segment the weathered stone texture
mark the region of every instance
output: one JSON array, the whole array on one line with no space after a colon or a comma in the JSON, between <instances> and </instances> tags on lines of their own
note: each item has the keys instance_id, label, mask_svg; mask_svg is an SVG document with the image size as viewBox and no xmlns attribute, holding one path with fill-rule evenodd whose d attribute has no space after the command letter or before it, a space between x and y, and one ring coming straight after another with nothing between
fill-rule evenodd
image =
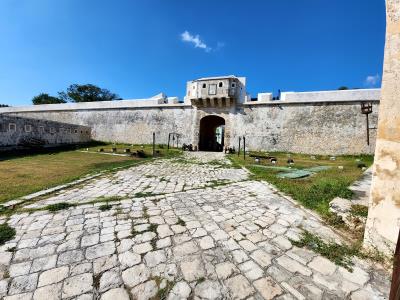
<instances>
[{"instance_id":1,"label":"weathered stone texture","mask_svg":"<svg viewBox=\"0 0 400 300\"><path fill-rule=\"evenodd\" d=\"M40 211L11 215L8 221L17 231L17 238L0 247L0 298L9 299L148 299L154 297L176 300L191 298L196 299L320 299L360 299L366 295L370 298L382 299L387 296L389 281L385 271L377 269L371 262L355 259L352 273L312 251L287 244L284 235L288 232L302 233L300 228L308 228L328 241L341 239L317 218L274 191L268 183L251 180L243 169L229 168L229 162L222 153L198 152L186 152L184 157L192 162L187 164L176 164L176 158L153 161L118 172L118 185L109 184L104 178L94 178L78 188L71 188L61 191L55 196L50 195L34 203L26 203L26 207L33 205L37 207L66 200L57 197L71 197L76 205L68 210L56 212ZM109 202L113 207L108 211L99 211L100 203L82 204L94 195L98 195L123 192L123 200ZM147 186L151 182L151 190L163 193L157 196L134 198L138 188L133 182L140 182L141 186ZM209 188L207 184L225 176L229 170L230 178L226 185ZM122 239L114 238L120 233L134 227L148 231L134 232ZM51 241L49 245L41 246L31 242L33 238ZM70 240L78 240L73 251L62 246ZM68 240L48 239L49 236L64 234L68 232ZM179 184L185 183L185 189L171 182L171 186L164 185L173 178L179 178ZM222 166L206 163L220 159ZM112 234L113 238L103 242L101 237ZM144 226L153 222L159 223L157 230L152 226ZM6 250L12 247L19 249L14 253ZM196 170L198 177L191 176ZM43 263L47 259L51 260L49 264ZM162 175L163 181L156 179ZM126 194L128 187L131 195Z\"/></svg>"},{"instance_id":2,"label":"weathered stone texture","mask_svg":"<svg viewBox=\"0 0 400 300\"><path fill-rule=\"evenodd\" d=\"M0 150L8 150L25 147L34 144L40 144L56 146L56 145L71 144L84 143L91 140L91 129L86 126L80 126L75 124L71 124L70 120L66 120L62 123L58 120L50 121L45 118L39 117L41 120L23 117L0 114L0 131L1 135L0 142Z\"/></svg>"},{"instance_id":3,"label":"weathered stone texture","mask_svg":"<svg viewBox=\"0 0 400 300\"><path fill-rule=\"evenodd\" d=\"M368 216L364 242L365 246L372 247L389 254L393 253L398 238L400 223L400 108L400 104L399 100L400 90L400 1L396 0L386 0L387 17L386 38L384 65L382 83L382 97L379 118L377 144L376 148Z\"/></svg>"},{"instance_id":4,"label":"weathered stone texture","mask_svg":"<svg viewBox=\"0 0 400 300\"><path fill-rule=\"evenodd\" d=\"M47 105L42 111L35 106L35 110L11 108L0 109L10 114L27 117L64 122L88 126L92 129L92 136L95 140L141 144L152 143L152 133L156 132L156 143L168 143L168 134L173 132L180 134L179 145L183 143L197 145L199 141L200 120L209 115L218 115L225 119L225 145L237 147L238 137L245 135L248 149L259 150L300 152L304 153L325 154L340 154L373 153L374 149L376 130L370 130L370 145L367 145L365 115L361 114L360 101L367 100L373 102L373 113L369 116L371 128L376 127L379 98L379 90L361 90L357 91L306 93L287 94L290 99L294 98L296 101L288 101L284 100L253 104L249 102L228 107L193 107L183 104L178 104L173 106L121 107L116 108L112 105L105 103L102 108L80 109L50 110Z\"/></svg>"}]
</instances>

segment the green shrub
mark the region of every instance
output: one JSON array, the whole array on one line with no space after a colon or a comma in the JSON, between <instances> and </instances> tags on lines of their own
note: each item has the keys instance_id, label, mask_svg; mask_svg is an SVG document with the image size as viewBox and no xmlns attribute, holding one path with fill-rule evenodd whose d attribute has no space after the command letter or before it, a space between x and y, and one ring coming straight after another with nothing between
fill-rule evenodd
<instances>
[{"instance_id":1,"label":"green shrub","mask_svg":"<svg viewBox=\"0 0 400 300\"><path fill-rule=\"evenodd\" d=\"M16 233L15 229L11 227L6 223L2 224L0 224L0 245L2 245L6 242L13 239Z\"/></svg>"}]
</instances>

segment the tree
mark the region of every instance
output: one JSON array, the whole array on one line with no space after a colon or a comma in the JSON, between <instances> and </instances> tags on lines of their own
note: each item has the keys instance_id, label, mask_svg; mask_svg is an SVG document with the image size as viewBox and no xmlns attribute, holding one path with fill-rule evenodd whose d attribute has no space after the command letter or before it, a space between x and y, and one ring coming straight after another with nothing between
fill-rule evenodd
<instances>
[{"instance_id":1,"label":"tree","mask_svg":"<svg viewBox=\"0 0 400 300\"><path fill-rule=\"evenodd\" d=\"M59 92L59 97L65 101L78 102L83 102L106 101L110 101L119 99L118 95L113 93L106 89L103 89L97 86L90 84L81 85L77 84L73 84L68 87L66 92Z\"/></svg>"},{"instance_id":2,"label":"tree","mask_svg":"<svg viewBox=\"0 0 400 300\"><path fill-rule=\"evenodd\" d=\"M48 95L47 93L42 93L38 95L34 97L33 96L32 102L34 105L47 104L51 104L66 103L66 101L62 99Z\"/></svg>"},{"instance_id":3,"label":"tree","mask_svg":"<svg viewBox=\"0 0 400 300\"><path fill-rule=\"evenodd\" d=\"M348 90L350 89L346 86L342 86L337 89L339 90Z\"/></svg>"},{"instance_id":4,"label":"tree","mask_svg":"<svg viewBox=\"0 0 400 300\"><path fill-rule=\"evenodd\" d=\"M9 105L4 104L0 104L0 107L9 107Z\"/></svg>"}]
</instances>

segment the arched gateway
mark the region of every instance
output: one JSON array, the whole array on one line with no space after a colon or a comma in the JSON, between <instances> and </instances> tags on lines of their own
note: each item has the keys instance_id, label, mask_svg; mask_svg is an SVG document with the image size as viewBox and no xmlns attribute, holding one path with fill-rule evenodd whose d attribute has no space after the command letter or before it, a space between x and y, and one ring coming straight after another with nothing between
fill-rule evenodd
<instances>
[{"instance_id":1,"label":"arched gateway","mask_svg":"<svg viewBox=\"0 0 400 300\"><path fill-rule=\"evenodd\" d=\"M204 116L200 121L200 127L199 146L199 150L204 151L223 151L224 143L225 122L224 118L214 115Z\"/></svg>"}]
</instances>

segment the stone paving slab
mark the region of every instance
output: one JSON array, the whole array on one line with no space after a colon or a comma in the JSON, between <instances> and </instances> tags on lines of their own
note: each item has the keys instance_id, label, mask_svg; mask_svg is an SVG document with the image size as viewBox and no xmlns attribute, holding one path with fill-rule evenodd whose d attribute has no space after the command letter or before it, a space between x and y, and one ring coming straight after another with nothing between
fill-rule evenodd
<instances>
[{"instance_id":1,"label":"stone paving slab","mask_svg":"<svg viewBox=\"0 0 400 300\"><path fill-rule=\"evenodd\" d=\"M114 174L97 178L87 182L82 186L70 189L62 189L54 196L48 198L25 206L25 208L40 208L50 204L65 202L73 204L92 201L102 197L112 197L114 196L132 198L146 194L161 194L172 193L186 190L202 188L224 182L234 182L246 179L248 175L246 171L242 169L234 169L229 166L230 162L219 153L216 155L186 153L183 159L162 159L149 163L142 164L131 168L119 171ZM217 161L221 164L206 165L207 162L215 162Z\"/></svg>"},{"instance_id":2,"label":"stone paving slab","mask_svg":"<svg viewBox=\"0 0 400 300\"><path fill-rule=\"evenodd\" d=\"M326 239L341 240L332 230L321 223L319 219L278 194L267 183L248 180L245 170L215 166L213 159L224 159L221 154L203 153L188 154L199 164L187 164L166 160L159 161L118 172L119 183L111 184L107 182L102 190L107 194L120 187L140 186L136 181L146 175L158 174L162 177L176 178L176 187L183 179L192 189L180 188L167 194L138 198L131 197L132 190L125 195L125 199L114 202L110 210L104 211L99 210L100 203L79 205L56 213L42 211L12 215L7 222L18 231L15 239L0 247L0 297L8 299L159 299L164 297L168 299L387 299L390 279L387 273L365 261L354 259L354 269L352 273L311 251L294 247L290 241L299 239L302 227ZM230 175L236 180L226 185L207 187L210 180ZM91 190L100 188L104 184L95 179L80 190L86 197ZM73 191L74 195L79 195L79 191Z\"/></svg>"}]
</instances>

